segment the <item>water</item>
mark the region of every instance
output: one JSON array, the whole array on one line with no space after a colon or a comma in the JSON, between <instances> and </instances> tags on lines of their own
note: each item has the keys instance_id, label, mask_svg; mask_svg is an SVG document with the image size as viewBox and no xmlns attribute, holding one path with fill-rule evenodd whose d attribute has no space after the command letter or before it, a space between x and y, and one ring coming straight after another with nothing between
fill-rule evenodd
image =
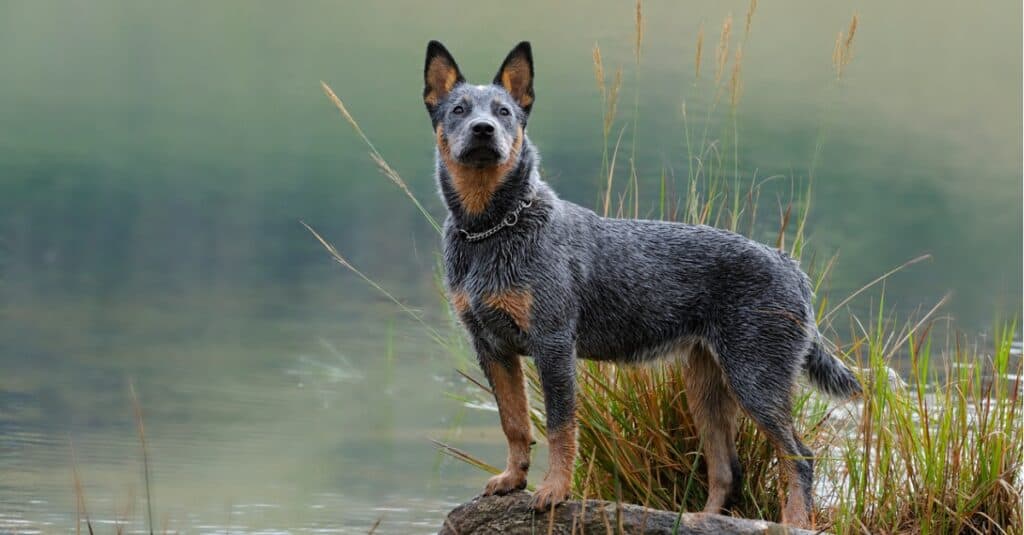
<instances>
[{"instance_id":1,"label":"water","mask_svg":"<svg viewBox=\"0 0 1024 535\"><path fill-rule=\"evenodd\" d=\"M471 80L488 80L509 47L522 38L533 40L537 62L537 102L529 133L544 155L546 175L566 199L596 205L600 168L600 105L590 61L592 45L601 43L607 71L626 66L621 112L630 117L633 100L632 6L608 2L581 15L577 6L529 2L505 8L393 2L371 4L45 3L14 0L0 9L0 532L68 532L74 524L72 445L90 513L105 533L120 519L139 530L145 517L139 449L127 385L132 380L143 404L152 468L155 525L183 531L364 532L380 518L382 532L435 531L444 510L478 492L486 476L440 457L426 438L441 438L497 464L504 458L495 413L464 405L457 396L471 390L452 370L471 355L463 347L453 352L432 344L421 327L332 261L297 221L311 223L359 266L447 333L448 322L434 284L437 237L395 187L377 173L362 144L321 94L318 80L330 82L390 162L436 215L443 213L430 178L431 136L420 98L423 47L430 38L444 39ZM848 7L791 1L759 7L744 56L740 159L745 174L805 178L820 131L825 133L809 223L811 249L819 260L839 252L830 291L840 297L893 266L925 252L934 258L888 281L885 302L901 315L954 293L946 312L968 333L984 332L997 314L1010 315L1021 307L1021 58L1018 46L1020 3L861 4L853 64L838 87L830 66L832 43L851 18ZM652 210L662 168L682 182L686 167L680 104L688 97L690 117L699 117L704 102L692 87L695 34L705 25L705 80L725 13L735 14L734 37L742 31L746 2L653 3L647 6L637 155L646 212ZM790 179L775 180L764 199L789 195ZM878 301L855 301L853 312L864 313ZM770 229L772 202L762 211Z\"/></svg>"}]
</instances>

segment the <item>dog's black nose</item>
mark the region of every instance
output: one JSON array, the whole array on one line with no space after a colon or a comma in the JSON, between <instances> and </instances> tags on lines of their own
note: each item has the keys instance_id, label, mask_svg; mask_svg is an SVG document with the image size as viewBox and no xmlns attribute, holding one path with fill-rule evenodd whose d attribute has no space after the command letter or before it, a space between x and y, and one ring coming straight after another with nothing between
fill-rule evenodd
<instances>
[{"instance_id":1,"label":"dog's black nose","mask_svg":"<svg viewBox=\"0 0 1024 535\"><path fill-rule=\"evenodd\" d=\"M493 136L495 129L494 124L488 121L480 121L472 124L471 128L474 135L483 138L489 138Z\"/></svg>"}]
</instances>

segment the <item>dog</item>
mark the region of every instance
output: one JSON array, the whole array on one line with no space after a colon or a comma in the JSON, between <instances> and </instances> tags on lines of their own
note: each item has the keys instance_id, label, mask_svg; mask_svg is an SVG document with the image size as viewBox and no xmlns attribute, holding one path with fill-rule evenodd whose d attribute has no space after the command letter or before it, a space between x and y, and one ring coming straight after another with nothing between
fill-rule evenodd
<instances>
[{"instance_id":1,"label":"dog","mask_svg":"<svg viewBox=\"0 0 1024 535\"><path fill-rule=\"evenodd\" d=\"M577 358L640 364L664 357L682 358L686 368L686 397L702 439L710 486L704 512L720 512L741 488L742 473L734 443L736 414L742 410L776 446L788 495L782 514L783 523L808 527L812 502L813 453L799 439L792 420L792 393L799 374L806 373L812 384L830 395L849 398L862 390L854 374L826 350L815 323L810 280L790 256L734 233L706 226L657 221L606 218L560 198L541 178L539 154L525 134L534 101L534 66L530 43L522 42L509 52L490 85L467 84L452 55L441 43L431 40L426 49L423 98L433 126L436 145L436 180L448 213L443 226L443 258L446 288L452 307L469 334L480 365L493 390L508 445L507 469L487 482L483 495L503 494L525 488L533 441L521 357L532 356L543 389L549 450L549 470L532 497L534 507L544 511L569 497L576 453L575 372Z\"/></svg>"}]
</instances>

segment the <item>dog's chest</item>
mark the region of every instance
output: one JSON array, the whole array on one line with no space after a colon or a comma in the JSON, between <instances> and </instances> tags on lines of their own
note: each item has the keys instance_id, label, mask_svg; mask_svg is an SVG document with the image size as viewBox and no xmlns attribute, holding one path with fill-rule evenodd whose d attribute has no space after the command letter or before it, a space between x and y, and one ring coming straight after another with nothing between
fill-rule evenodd
<instances>
[{"instance_id":1,"label":"dog's chest","mask_svg":"<svg viewBox=\"0 0 1024 535\"><path fill-rule=\"evenodd\" d=\"M500 235L478 242L470 242L460 239L447 239L444 245L444 259L446 280L450 289L460 289L475 294L492 293L513 288L520 288L528 283L528 264L531 251L519 240Z\"/></svg>"},{"instance_id":2,"label":"dog's chest","mask_svg":"<svg viewBox=\"0 0 1024 535\"><path fill-rule=\"evenodd\" d=\"M463 243L450 243L446 245L445 261L446 279L451 303L460 318L470 326L481 330L487 334L501 338L509 338L529 331L534 303L534 295L526 273L523 269L521 256L515 252L502 248L500 243L476 245Z\"/></svg>"}]
</instances>

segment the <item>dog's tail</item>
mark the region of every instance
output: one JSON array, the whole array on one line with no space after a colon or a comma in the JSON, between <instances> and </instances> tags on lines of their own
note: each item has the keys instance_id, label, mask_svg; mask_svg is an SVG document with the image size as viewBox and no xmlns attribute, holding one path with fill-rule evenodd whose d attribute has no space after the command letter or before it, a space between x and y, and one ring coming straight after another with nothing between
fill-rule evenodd
<instances>
[{"instance_id":1,"label":"dog's tail","mask_svg":"<svg viewBox=\"0 0 1024 535\"><path fill-rule=\"evenodd\" d=\"M835 397L842 398L849 398L862 393L862 388L858 380L851 370L826 350L819 335L815 339L805 361L804 368L807 373L812 384L821 391Z\"/></svg>"}]
</instances>

